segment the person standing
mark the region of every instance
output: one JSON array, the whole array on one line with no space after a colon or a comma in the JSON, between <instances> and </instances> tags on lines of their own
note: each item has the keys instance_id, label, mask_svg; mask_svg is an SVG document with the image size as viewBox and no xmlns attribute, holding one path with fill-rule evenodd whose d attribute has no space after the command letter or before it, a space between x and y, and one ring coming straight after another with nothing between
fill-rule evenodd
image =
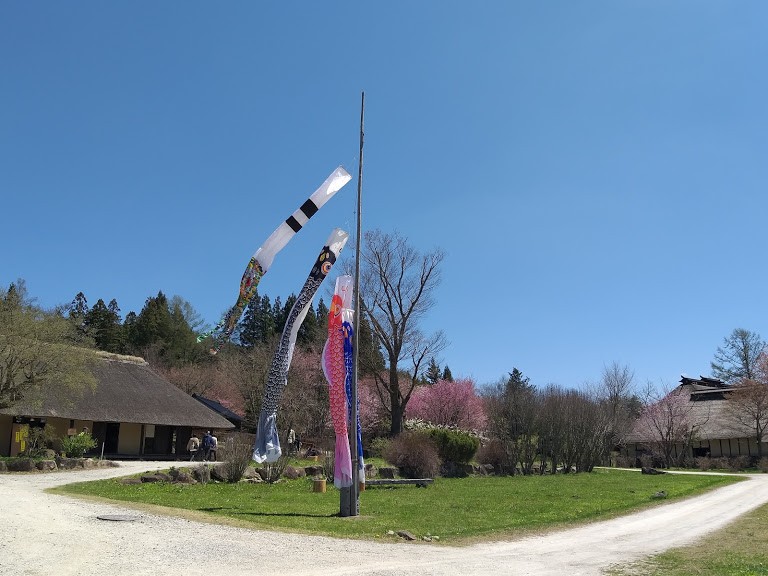
<instances>
[{"instance_id":1,"label":"person standing","mask_svg":"<svg viewBox=\"0 0 768 576\"><path fill-rule=\"evenodd\" d=\"M210 430L205 433L202 440L203 458L204 462L209 460L212 443L212 434Z\"/></svg>"},{"instance_id":2,"label":"person standing","mask_svg":"<svg viewBox=\"0 0 768 576\"><path fill-rule=\"evenodd\" d=\"M209 452L209 456L211 460L215 462L217 459L218 441L215 435L211 434L210 439L211 437L211 446Z\"/></svg>"}]
</instances>

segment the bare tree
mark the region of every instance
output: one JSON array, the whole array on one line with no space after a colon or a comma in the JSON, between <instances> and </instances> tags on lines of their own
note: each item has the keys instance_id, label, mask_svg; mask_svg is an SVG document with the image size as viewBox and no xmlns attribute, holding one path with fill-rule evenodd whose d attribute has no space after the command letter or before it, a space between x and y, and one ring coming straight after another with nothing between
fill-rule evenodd
<instances>
[{"instance_id":1,"label":"bare tree","mask_svg":"<svg viewBox=\"0 0 768 576\"><path fill-rule=\"evenodd\" d=\"M667 468L681 462L685 458L692 443L696 438L699 430L706 422L706 418L700 420L694 413L693 403L689 401L687 392L678 388L671 391L665 388L660 394L654 393L649 385L649 390L646 402L637 424L637 432L646 439L644 443L650 450L653 456L661 460Z\"/></svg>"},{"instance_id":2,"label":"bare tree","mask_svg":"<svg viewBox=\"0 0 768 576\"><path fill-rule=\"evenodd\" d=\"M219 377L220 371L214 363L207 364L188 364L176 367L168 367L158 364L154 367L164 378L186 393L190 395L196 394L206 396L215 386Z\"/></svg>"},{"instance_id":3,"label":"bare tree","mask_svg":"<svg viewBox=\"0 0 768 576\"><path fill-rule=\"evenodd\" d=\"M768 433L768 353L763 352L756 363L753 378L744 378L736 385L728 395L727 410L732 419L751 431L753 436L756 441L758 458L762 458L763 454L762 446L763 440Z\"/></svg>"},{"instance_id":4,"label":"bare tree","mask_svg":"<svg viewBox=\"0 0 768 576\"><path fill-rule=\"evenodd\" d=\"M401 432L405 409L418 380L426 359L439 354L447 343L442 331L426 336L419 328L419 324L434 304L434 291L440 281L440 266L445 255L439 249L423 254L419 253L399 234L387 234L377 230L365 233L363 250L360 255L361 269L361 282L360 291L362 311L370 323L375 338L383 350L387 365L385 371L373 370L363 364L362 369L374 375L378 394L391 417L390 434L395 435ZM409 382L401 383L402 363L408 363Z\"/></svg>"},{"instance_id":5,"label":"bare tree","mask_svg":"<svg viewBox=\"0 0 768 576\"><path fill-rule=\"evenodd\" d=\"M261 402L268 375L269 368L271 361L271 348L267 345L260 345L250 349L234 348L230 350L222 350L222 354L217 355L217 367L223 380L234 386L240 397L238 404L243 411L247 422L250 426L255 427L261 408Z\"/></svg>"},{"instance_id":6,"label":"bare tree","mask_svg":"<svg viewBox=\"0 0 768 576\"><path fill-rule=\"evenodd\" d=\"M605 412L608 422L608 436L606 440L606 452L621 444L626 433L631 429L632 423L636 417L636 397L633 384L634 372L629 366L614 362L608 366L604 366L600 385L596 391L597 397Z\"/></svg>"},{"instance_id":7,"label":"bare tree","mask_svg":"<svg viewBox=\"0 0 768 576\"><path fill-rule=\"evenodd\" d=\"M561 464L565 448L566 436L565 406L568 392L557 385L549 384L542 393L541 414L539 420L539 429L541 452L541 463L540 472L544 473L547 459L549 457L551 470L554 474Z\"/></svg>"},{"instance_id":8,"label":"bare tree","mask_svg":"<svg viewBox=\"0 0 768 576\"><path fill-rule=\"evenodd\" d=\"M724 339L724 345L717 348L714 359L711 363L712 372L714 376L730 384L734 383L743 379L755 379L757 364L761 354L766 350L766 343L757 333L741 328L733 329L732 335Z\"/></svg>"}]
</instances>

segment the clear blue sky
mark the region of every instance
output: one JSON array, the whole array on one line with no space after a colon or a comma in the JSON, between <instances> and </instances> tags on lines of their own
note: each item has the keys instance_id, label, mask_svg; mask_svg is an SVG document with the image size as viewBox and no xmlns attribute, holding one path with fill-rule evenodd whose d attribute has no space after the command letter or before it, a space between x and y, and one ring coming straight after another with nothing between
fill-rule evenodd
<instances>
[{"instance_id":1,"label":"clear blue sky","mask_svg":"<svg viewBox=\"0 0 768 576\"><path fill-rule=\"evenodd\" d=\"M443 329L452 344L437 361L481 384L495 382L516 366L535 383L577 387L599 379L603 366L615 361L633 367L637 382L675 383L681 373L707 374L715 349L736 326L768 335L765 253L768 169L768 4L761 1L542 2L180 2L1 2L0 12L0 285L22 278L42 306L66 303L82 290L90 301L117 299L124 316L160 290L187 299L211 325L234 302L242 270L255 249L340 163L356 176L280 254L258 288L273 299L298 292L321 245L335 225L354 231L360 93L367 92L363 226L403 233L419 250L445 249L444 279L425 329Z\"/></svg>"}]
</instances>

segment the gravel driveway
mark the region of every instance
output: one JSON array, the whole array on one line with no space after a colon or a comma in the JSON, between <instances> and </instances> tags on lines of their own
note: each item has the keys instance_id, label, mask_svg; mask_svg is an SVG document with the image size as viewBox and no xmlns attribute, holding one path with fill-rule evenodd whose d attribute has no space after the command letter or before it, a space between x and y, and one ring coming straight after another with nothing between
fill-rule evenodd
<instances>
[{"instance_id":1,"label":"gravel driveway","mask_svg":"<svg viewBox=\"0 0 768 576\"><path fill-rule=\"evenodd\" d=\"M79 575L130 576L172 576L303 575L361 576L506 574L523 575L596 575L612 564L623 563L691 542L768 501L768 475L751 475L749 481L737 483L697 497L619 518L516 541L486 543L460 548L412 543L374 543L244 529L140 512L115 505L85 501L42 492L46 488L76 481L114 477L166 467L169 463L125 462L118 468L43 474L0 474L0 574L19 576ZM128 515L137 519L131 522L111 522L97 519L102 515Z\"/></svg>"}]
</instances>

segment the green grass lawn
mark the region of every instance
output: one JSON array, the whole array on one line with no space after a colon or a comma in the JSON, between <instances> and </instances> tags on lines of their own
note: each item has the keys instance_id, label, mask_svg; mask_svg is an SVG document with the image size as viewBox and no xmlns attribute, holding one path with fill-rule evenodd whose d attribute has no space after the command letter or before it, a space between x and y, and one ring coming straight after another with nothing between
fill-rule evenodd
<instances>
[{"instance_id":1,"label":"green grass lawn","mask_svg":"<svg viewBox=\"0 0 768 576\"><path fill-rule=\"evenodd\" d=\"M74 484L54 489L55 492L101 497L135 503L155 505L210 515L214 520L239 521L256 528L296 531L340 537L375 539L385 537L388 530L408 530L418 536L437 535L441 541L456 544L478 539L492 539L569 524L607 518L658 503L651 495L662 490L668 493L667 501L681 498L736 481L738 477L686 475L667 475L650 476L632 472L600 469L592 473L536 477L472 477L460 479L437 478L428 488L418 488L412 485L393 487L371 487L360 494L360 517L339 518L339 493L331 484L326 493L313 493L310 479L284 480L276 484L218 483L187 485L149 483L126 486L116 479Z\"/></svg>"}]
</instances>

